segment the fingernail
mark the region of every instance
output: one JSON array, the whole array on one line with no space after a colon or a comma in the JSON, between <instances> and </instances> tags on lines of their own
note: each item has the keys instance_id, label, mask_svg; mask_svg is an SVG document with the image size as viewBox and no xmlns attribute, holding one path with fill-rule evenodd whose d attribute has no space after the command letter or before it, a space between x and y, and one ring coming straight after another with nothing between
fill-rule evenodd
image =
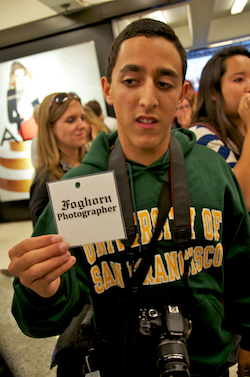
<instances>
[{"instance_id":1,"label":"fingernail","mask_svg":"<svg viewBox=\"0 0 250 377\"><path fill-rule=\"evenodd\" d=\"M52 244L53 243L57 243L61 241L61 237L57 235L55 237L54 235L51 239Z\"/></svg>"},{"instance_id":2,"label":"fingernail","mask_svg":"<svg viewBox=\"0 0 250 377\"><path fill-rule=\"evenodd\" d=\"M70 257L70 252L66 252L62 255L63 256L61 257L66 259Z\"/></svg>"},{"instance_id":3,"label":"fingernail","mask_svg":"<svg viewBox=\"0 0 250 377\"><path fill-rule=\"evenodd\" d=\"M76 261L75 257L71 256L71 257L68 262L68 263L73 265L73 263L74 265Z\"/></svg>"},{"instance_id":4,"label":"fingernail","mask_svg":"<svg viewBox=\"0 0 250 377\"><path fill-rule=\"evenodd\" d=\"M62 252L64 252L68 250L68 245L64 242L63 242L59 244L59 250Z\"/></svg>"}]
</instances>

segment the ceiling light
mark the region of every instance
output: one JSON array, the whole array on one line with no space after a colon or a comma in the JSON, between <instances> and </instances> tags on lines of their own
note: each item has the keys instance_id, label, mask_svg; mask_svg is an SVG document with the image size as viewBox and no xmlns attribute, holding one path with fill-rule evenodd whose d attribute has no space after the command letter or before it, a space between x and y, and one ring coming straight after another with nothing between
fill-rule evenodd
<instances>
[{"instance_id":1,"label":"ceiling light","mask_svg":"<svg viewBox=\"0 0 250 377\"><path fill-rule=\"evenodd\" d=\"M146 15L148 16L146 17L152 18L152 19L160 21L166 23L166 20L164 16L162 11L155 11Z\"/></svg>"},{"instance_id":2,"label":"ceiling light","mask_svg":"<svg viewBox=\"0 0 250 377\"><path fill-rule=\"evenodd\" d=\"M233 44L234 42L233 40L230 40L222 42L214 43L207 45L207 48L213 48L220 47Z\"/></svg>"},{"instance_id":3,"label":"ceiling light","mask_svg":"<svg viewBox=\"0 0 250 377\"><path fill-rule=\"evenodd\" d=\"M235 0L233 5L231 9L231 14L237 14L242 12L248 0Z\"/></svg>"}]
</instances>

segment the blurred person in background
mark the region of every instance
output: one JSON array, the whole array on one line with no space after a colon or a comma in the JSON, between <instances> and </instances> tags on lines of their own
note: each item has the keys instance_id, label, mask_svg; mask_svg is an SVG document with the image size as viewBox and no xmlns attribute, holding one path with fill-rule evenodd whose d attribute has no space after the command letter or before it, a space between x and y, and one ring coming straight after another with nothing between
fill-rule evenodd
<instances>
[{"instance_id":1,"label":"blurred person in background","mask_svg":"<svg viewBox=\"0 0 250 377\"><path fill-rule=\"evenodd\" d=\"M116 118L108 116L105 116L103 115L101 107L98 101L94 100L90 101L85 105L88 105L95 113L104 123L108 128L109 132L114 132L116 129L117 131L117 122Z\"/></svg>"},{"instance_id":2,"label":"blurred person in background","mask_svg":"<svg viewBox=\"0 0 250 377\"><path fill-rule=\"evenodd\" d=\"M182 128L189 128L191 124L192 118L192 108L190 100L186 97L185 97L181 104L178 104L176 111L174 120L171 126L171 129Z\"/></svg>"},{"instance_id":3,"label":"blurred person in background","mask_svg":"<svg viewBox=\"0 0 250 377\"><path fill-rule=\"evenodd\" d=\"M241 187L248 211L250 211L250 173L249 169L250 159L250 52L242 46L229 46L221 49L209 60L204 68L201 76L197 102L197 107L193 117L191 130L196 134L197 143L208 147L219 153L227 162L234 172Z\"/></svg>"},{"instance_id":4,"label":"blurred person in background","mask_svg":"<svg viewBox=\"0 0 250 377\"><path fill-rule=\"evenodd\" d=\"M37 147L38 153L38 158L35 177L30 190L30 203L29 203L32 221L34 226L49 200L45 182L59 180L66 172L80 164L82 159L85 155L85 139L86 117L80 98L74 93L54 93L45 97L39 108L38 121L39 126Z\"/></svg>"},{"instance_id":5,"label":"blurred person in background","mask_svg":"<svg viewBox=\"0 0 250 377\"><path fill-rule=\"evenodd\" d=\"M91 146L94 139L95 139L99 132L103 130L105 133L109 133L109 131L105 124L103 122L94 112L88 105L86 105L82 108L84 108L86 118L85 137L85 147L87 152L88 152Z\"/></svg>"},{"instance_id":6,"label":"blurred person in background","mask_svg":"<svg viewBox=\"0 0 250 377\"><path fill-rule=\"evenodd\" d=\"M241 188L248 211L250 211L250 174L249 170L250 156L250 52L242 46L229 46L221 49L208 61L202 72L199 89L197 103L197 107L193 117L191 130L196 134L197 143L208 147L221 155L233 170L237 178ZM237 355L239 344L241 337L235 332L233 332L233 348L228 360L229 366L237 363Z\"/></svg>"},{"instance_id":7,"label":"blurred person in background","mask_svg":"<svg viewBox=\"0 0 250 377\"><path fill-rule=\"evenodd\" d=\"M194 88L193 83L189 80L187 80L185 81L189 83L189 87L188 90L186 94L186 98L189 100L192 107L192 111L194 112L196 108L197 102L197 93Z\"/></svg>"}]
</instances>

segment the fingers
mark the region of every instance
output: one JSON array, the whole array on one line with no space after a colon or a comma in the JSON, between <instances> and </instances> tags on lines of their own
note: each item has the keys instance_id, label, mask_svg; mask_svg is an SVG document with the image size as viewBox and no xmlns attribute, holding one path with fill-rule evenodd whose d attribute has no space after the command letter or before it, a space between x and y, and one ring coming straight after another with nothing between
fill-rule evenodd
<instances>
[{"instance_id":1,"label":"fingers","mask_svg":"<svg viewBox=\"0 0 250 377\"><path fill-rule=\"evenodd\" d=\"M239 108L249 110L250 108L250 93L245 93L241 98L239 105Z\"/></svg>"},{"instance_id":2,"label":"fingers","mask_svg":"<svg viewBox=\"0 0 250 377\"><path fill-rule=\"evenodd\" d=\"M56 264L58 268L52 268L46 269L46 274L40 277L33 280L33 275L31 271L28 273L24 274L24 279L20 279L21 283L34 291L42 297L47 298L52 296L56 293L59 288L61 280L60 277L62 275L71 268L76 261L75 257L70 257L67 261L60 265ZM26 280L28 275L30 281ZM36 266L37 269L40 266ZM34 275L37 277L37 274Z\"/></svg>"},{"instance_id":3,"label":"fingers","mask_svg":"<svg viewBox=\"0 0 250 377\"><path fill-rule=\"evenodd\" d=\"M11 260L9 267L9 271L11 275L18 277L23 285L33 290L42 297L49 297L54 294L55 294L60 285L60 276L71 268L76 261L75 257L72 256L68 249L68 244L62 241L60 236L56 235L47 235L43 236L26 239L12 248L9 252L9 256Z\"/></svg>"},{"instance_id":4,"label":"fingers","mask_svg":"<svg viewBox=\"0 0 250 377\"><path fill-rule=\"evenodd\" d=\"M13 248L10 249L9 254L10 259L12 259L12 257L19 257L26 253L27 252L34 249L39 249L43 247L47 246L51 244L55 244L61 241L61 237L57 235L42 235L44 236L35 237L26 239L13 247Z\"/></svg>"},{"instance_id":5,"label":"fingers","mask_svg":"<svg viewBox=\"0 0 250 377\"><path fill-rule=\"evenodd\" d=\"M250 368L246 368L246 369L242 367L239 366L241 365L239 365L237 373L239 377L241 377L250 376Z\"/></svg>"},{"instance_id":6,"label":"fingers","mask_svg":"<svg viewBox=\"0 0 250 377\"><path fill-rule=\"evenodd\" d=\"M248 131L250 127L250 93L245 93L242 97L239 104L238 111L239 114L246 127L247 132Z\"/></svg>"},{"instance_id":7,"label":"fingers","mask_svg":"<svg viewBox=\"0 0 250 377\"><path fill-rule=\"evenodd\" d=\"M238 371L237 373L239 377L250 376L250 351L245 350L240 347L239 346L238 353Z\"/></svg>"},{"instance_id":8,"label":"fingers","mask_svg":"<svg viewBox=\"0 0 250 377\"><path fill-rule=\"evenodd\" d=\"M61 237L56 235L46 235L38 237L29 238L16 245L9 251L9 255L11 262L9 268L9 272L18 276L17 273L25 270L29 268L33 265L39 263L43 261L51 258L55 256L64 254L68 249L68 245L61 241Z\"/></svg>"},{"instance_id":9,"label":"fingers","mask_svg":"<svg viewBox=\"0 0 250 377\"><path fill-rule=\"evenodd\" d=\"M55 279L70 268L75 261L75 258L71 256L70 252L68 250L67 252L62 254L63 255L53 257L45 258L40 262L36 262L31 264L27 268L22 270L19 268L19 278L23 285L30 287L34 281L41 279L47 280L48 284L54 279ZM59 272L64 271L61 273ZM49 277L52 276L52 278Z\"/></svg>"},{"instance_id":10,"label":"fingers","mask_svg":"<svg viewBox=\"0 0 250 377\"><path fill-rule=\"evenodd\" d=\"M18 269L20 272L28 269L32 266L37 264L44 265L41 263L56 257L61 257L64 261L67 257L70 257L70 254L68 250L68 245L63 242L55 244L49 244L45 246L31 250L27 251L19 257L19 256L13 259L13 269L18 262Z\"/></svg>"}]
</instances>

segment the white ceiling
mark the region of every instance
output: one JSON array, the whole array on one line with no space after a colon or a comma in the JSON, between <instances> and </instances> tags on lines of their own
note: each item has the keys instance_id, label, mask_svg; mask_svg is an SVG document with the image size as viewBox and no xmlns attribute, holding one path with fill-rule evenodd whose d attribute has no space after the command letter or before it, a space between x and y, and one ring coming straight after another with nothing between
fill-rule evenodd
<instances>
[{"instance_id":1,"label":"white ceiling","mask_svg":"<svg viewBox=\"0 0 250 377\"><path fill-rule=\"evenodd\" d=\"M177 4L159 8L162 11L160 15L164 21L172 27L186 49L196 49L223 42L224 41L234 41L240 38L250 37L250 0L247 3L241 14L231 15L230 10L234 0L191 0ZM120 17L120 27L115 24L114 33L116 37L124 26L125 27L129 22L138 18L138 16L134 15L132 16ZM141 12L139 16L152 18L160 16L158 10L149 12Z\"/></svg>"},{"instance_id":2,"label":"white ceiling","mask_svg":"<svg viewBox=\"0 0 250 377\"><path fill-rule=\"evenodd\" d=\"M241 14L231 16L230 9L234 0L188 0L172 5L167 4L165 7L160 8L167 23L172 26L186 49L196 49L212 44L227 40L233 40L250 36L250 0L248 0L247 4L244 10ZM0 0L0 30L8 29L20 25L54 16L58 14L67 14L66 11L70 12L79 10L113 0L26 0ZM121 28L133 20L143 16L155 17L151 11L129 16L119 17L120 23L115 25L114 32L119 32Z\"/></svg>"}]
</instances>

